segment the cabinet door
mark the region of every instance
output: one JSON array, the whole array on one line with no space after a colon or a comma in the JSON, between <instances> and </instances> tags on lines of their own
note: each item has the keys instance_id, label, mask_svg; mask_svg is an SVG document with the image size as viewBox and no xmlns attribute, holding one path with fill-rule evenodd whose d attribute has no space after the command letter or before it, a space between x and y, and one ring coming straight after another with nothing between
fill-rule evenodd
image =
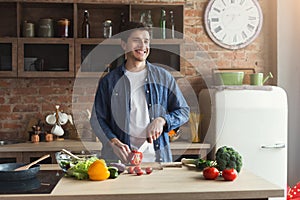
<instances>
[{"instance_id":1,"label":"cabinet door","mask_svg":"<svg viewBox=\"0 0 300 200\"><path fill-rule=\"evenodd\" d=\"M18 61L18 75L21 77L74 77L74 39L49 38L45 39L34 38L30 39L24 38L18 40L18 50L19 54Z\"/></svg>"},{"instance_id":2,"label":"cabinet door","mask_svg":"<svg viewBox=\"0 0 300 200\"><path fill-rule=\"evenodd\" d=\"M122 64L124 60L124 51L121 47L121 43L120 39L75 39L76 47L76 65L77 77L97 77L101 76L104 72L108 72L114 68Z\"/></svg>"},{"instance_id":3,"label":"cabinet door","mask_svg":"<svg viewBox=\"0 0 300 200\"><path fill-rule=\"evenodd\" d=\"M164 40L160 39L159 40L155 39L151 41L151 49L150 54L148 58L149 61L158 65L163 66L167 69L178 71L180 71L180 66L181 54L182 50L181 48L181 44L183 41L179 39L168 39Z\"/></svg>"},{"instance_id":4,"label":"cabinet door","mask_svg":"<svg viewBox=\"0 0 300 200\"><path fill-rule=\"evenodd\" d=\"M15 38L11 38L3 39L5 38L0 38L0 77L16 77L17 75L17 39Z\"/></svg>"}]
</instances>

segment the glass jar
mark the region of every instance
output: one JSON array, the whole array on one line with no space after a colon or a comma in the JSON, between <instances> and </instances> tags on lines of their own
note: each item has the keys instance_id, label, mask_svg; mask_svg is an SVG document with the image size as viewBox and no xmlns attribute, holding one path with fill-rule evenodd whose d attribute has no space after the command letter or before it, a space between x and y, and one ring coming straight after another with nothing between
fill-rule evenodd
<instances>
[{"instance_id":1,"label":"glass jar","mask_svg":"<svg viewBox=\"0 0 300 200\"><path fill-rule=\"evenodd\" d=\"M112 21L110 20L106 20L103 24L103 36L104 38L108 38L112 37Z\"/></svg>"},{"instance_id":2,"label":"glass jar","mask_svg":"<svg viewBox=\"0 0 300 200\"><path fill-rule=\"evenodd\" d=\"M34 24L32 23L30 23L26 21L24 21L23 24L23 37L34 37L35 35Z\"/></svg>"},{"instance_id":3,"label":"glass jar","mask_svg":"<svg viewBox=\"0 0 300 200\"><path fill-rule=\"evenodd\" d=\"M70 21L67 19L61 19L57 21L57 27L58 33L58 37L69 37L69 29Z\"/></svg>"}]
</instances>

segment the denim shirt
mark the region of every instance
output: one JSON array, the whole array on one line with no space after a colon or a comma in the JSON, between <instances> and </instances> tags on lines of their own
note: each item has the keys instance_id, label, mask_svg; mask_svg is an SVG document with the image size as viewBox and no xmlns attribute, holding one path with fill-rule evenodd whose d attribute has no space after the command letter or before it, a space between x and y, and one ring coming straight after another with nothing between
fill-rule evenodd
<instances>
[{"instance_id":1,"label":"denim shirt","mask_svg":"<svg viewBox=\"0 0 300 200\"><path fill-rule=\"evenodd\" d=\"M102 143L103 147L101 152L102 158L110 160L117 160L118 158L114 154L109 143L112 138L117 138L122 142L130 146L129 124L130 110L130 83L125 73L125 63L113 70L100 80L96 94L93 111L91 119L91 124L95 133ZM147 74L144 85L146 100L148 105L150 122L158 117L162 117L166 120L166 124L164 128L163 132L159 138L153 142L156 155L156 162L172 162L172 157L168 133L171 130L179 127L188 121L190 109L179 88L173 76L166 70L152 64L147 61Z\"/></svg>"}]
</instances>

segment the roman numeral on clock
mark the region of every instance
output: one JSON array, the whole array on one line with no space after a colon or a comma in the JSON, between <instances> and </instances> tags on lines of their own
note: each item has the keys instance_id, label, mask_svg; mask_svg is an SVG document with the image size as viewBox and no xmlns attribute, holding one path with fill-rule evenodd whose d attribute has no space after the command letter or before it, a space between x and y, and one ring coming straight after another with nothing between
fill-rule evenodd
<instances>
[{"instance_id":1,"label":"roman numeral on clock","mask_svg":"<svg viewBox=\"0 0 300 200\"><path fill-rule=\"evenodd\" d=\"M256 17L252 16L248 16L248 20L256 20Z\"/></svg>"},{"instance_id":2,"label":"roman numeral on clock","mask_svg":"<svg viewBox=\"0 0 300 200\"><path fill-rule=\"evenodd\" d=\"M219 9L214 7L213 10L219 13L221 12Z\"/></svg>"},{"instance_id":3,"label":"roman numeral on clock","mask_svg":"<svg viewBox=\"0 0 300 200\"><path fill-rule=\"evenodd\" d=\"M214 22L219 22L219 18L211 18L211 21Z\"/></svg>"},{"instance_id":4,"label":"roman numeral on clock","mask_svg":"<svg viewBox=\"0 0 300 200\"><path fill-rule=\"evenodd\" d=\"M243 31L242 32L242 38L245 39L248 37L246 33Z\"/></svg>"},{"instance_id":5,"label":"roman numeral on clock","mask_svg":"<svg viewBox=\"0 0 300 200\"><path fill-rule=\"evenodd\" d=\"M223 29L221 28L223 27L219 26L214 29L215 33L217 33Z\"/></svg>"},{"instance_id":6,"label":"roman numeral on clock","mask_svg":"<svg viewBox=\"0 0 300 200\"><path fill-rule=\"evenodd\" d=\"M253 25L249 24L248 23L247 27L249 31L253 31L255 27Z\"/></svg>"},{"instance_id":7,"label":"roman numeral on clock","mask_svg":"<svg viewBox=\"0 0 300 200\"><path fill-rule=\"evenodd\" d=\"M224 0L222 0L223 5L226 7L226 2L225 4Z\"/></svg>"}]
</instances>

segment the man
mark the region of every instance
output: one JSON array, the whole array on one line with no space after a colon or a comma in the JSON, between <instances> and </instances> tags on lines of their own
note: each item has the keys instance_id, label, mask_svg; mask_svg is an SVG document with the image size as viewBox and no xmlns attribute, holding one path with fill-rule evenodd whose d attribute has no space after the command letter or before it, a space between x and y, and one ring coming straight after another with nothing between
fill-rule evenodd
<instances>
[{"instance_id":1,"label":"man","mask_svg":"<svg viewBox=\"0 0 300 200\"><path fill-rule=\"evenodd\" d=\"M100 139L103 146L101 153L104 159L111 160L120 160L126 164L129 160L129 154L134 149L142 151L144 155L143 161L154 162L172 162L172 156L169 141L168 132L173 129L177 128L189 120L189 108L175 80L171 74L163 68L153 65L146 60L150 52L150 36L146 27L142 23L129 22L126 27L126 31L121 34L121 45L125 52L126 61L120 66L114 69L100 80L95 98L94 107L94 115L91 120L92 126L96 134ZM95 124L99 123L97 128Z\"/></svg>"}]
</instances>

